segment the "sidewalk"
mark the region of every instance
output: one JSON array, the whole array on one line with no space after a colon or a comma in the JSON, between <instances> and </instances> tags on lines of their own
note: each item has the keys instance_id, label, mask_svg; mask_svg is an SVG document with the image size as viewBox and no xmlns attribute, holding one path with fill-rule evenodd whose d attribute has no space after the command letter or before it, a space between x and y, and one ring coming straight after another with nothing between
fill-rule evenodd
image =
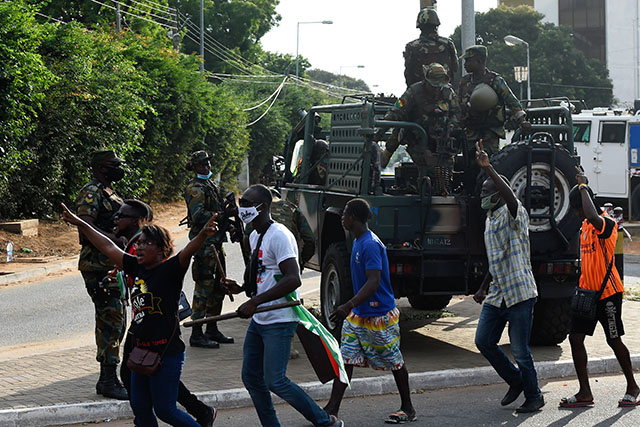
<instances>
[{"instance_id":1,"label":"sidewalk","mask_svg":"<svg viewBox=\"0 0 640 427\"><path fill-rule=\"evenodd\" d=\"M35 426L84 422L132 416L128 403L105 399L95 394L95 385L98 375L98 365L95 361L95 349L93 345L79 348L49 352L44 354L6 360L0 363L0 426ZM448 308L452 316L430 321L406 320L402 322L402 348L411 377L412 389L427 389L501 382L474 346L474 336L480 307L468 297L454 297ZM193 391L199 393L206 402L219 408L239 407L251 404L240 378L243 340L248 321L240 319L225 321L221 327L225 333L235 337L236 344L224 345L218 350L188 348L182 380ZM541 379L574 374L569 345L566 341L559 346L532 348ZM368 395L395 392L395 387L390 373L356 368L351 395ZM319 400L327 400L331 385L320 385L303 351L301 357L289 363L288 375L292 380L305 386L312 396ZM618 372L618 366L599 328L594 337L587 339L592 373ZM631 326L640 323L640 302L625 302L624 319L628 326L624 340L632 354L640 352L640 330ZM318 294L305 297L305 305L319 305ZM403 311L411 311L406 300L401 298L399 305ZM640 355L634 357L634 366L640 367ZM183 336L189 337L190 331L183 327Z\"/></svg>"}]
</instances>

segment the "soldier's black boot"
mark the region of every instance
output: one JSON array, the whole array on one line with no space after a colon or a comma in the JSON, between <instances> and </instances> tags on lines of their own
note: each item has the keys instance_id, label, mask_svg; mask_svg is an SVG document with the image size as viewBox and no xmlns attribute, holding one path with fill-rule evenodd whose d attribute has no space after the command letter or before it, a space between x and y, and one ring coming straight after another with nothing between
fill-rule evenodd
<instances>
[{"instance_id":1,"label":"soldier's black boot","mask_svg":"<svg viewBox=\"0 0 640 427\"><path fill-rule=\"evenodd\" d=\"M215 341L219 343L226 344L234 343L234 337L225 336L217 327L217 323L209 323L206 328L205 337L211 340Z\"/></svg>"},{"instance_id":2,"label":"soldier's black boot","mask_svg":"<svg viewBox=\"0 0 640 427\"><path fill-rule=\"evenodd\" d=\"M116 365L101 365L101 374L96 389L97 393L102 395L108 398L112 398L120 400L128 400L128 395L127 391L117 378L116 371Z\"/></svg>"},{"instance_id":3,"label":"soldier's black boot","mask_svg":"<svg viewBox=\"0 0 640 427\"><path fill-rule=\"evenodd\" d=\"M192 331L189 342L191 347L212 348L219 348L219 344L215 341L210 339L205 336L202 330L202 325L196 325L192 327Z\"/></svg>"}]
</instances>

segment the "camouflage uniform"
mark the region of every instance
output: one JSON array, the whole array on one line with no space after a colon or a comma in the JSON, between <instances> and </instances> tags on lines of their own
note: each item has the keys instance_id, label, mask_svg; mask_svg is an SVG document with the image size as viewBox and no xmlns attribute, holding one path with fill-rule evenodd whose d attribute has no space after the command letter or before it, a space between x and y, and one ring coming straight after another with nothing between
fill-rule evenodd
<instances>
[{"instance_id":1,"label":"camouflage uniform","mask_svg":"<svg viewBox=\"0 0 640 427\"><path fill-rule=\"evenodd\" d=\"M386 120L415 122L424 128L428 136L428 144L424 145L418 133L413 131L401 131L398 139L390 138L385 147L385 151L393 153L400 143L406 144L408 152L417 166L424 167L426 173L436 184L435 194L444 194L450 191L449 183L438 182L436 168L445 167L448 171L453 165L453 159L456 149L450 145L449 130L458 126L459 107L456 95L449 83L444 82L436 86L424 80L410 86L397 101L393 109L387 112L383 118ZM379 140L385 130L381 128L377 133L375 139ZM432 67L440 64L431 64Z\"/></svg>"},{"instance_id":2,"label":"camouflage uniform","mask_svg":"<svg viewBox=\"0 0 640 427\"><path fill-rule=\"evenodd\" d=\"M423 65L428 65L432 63L438 63L444 66L449 76L449 82L453 81L453 76L458 70L458 58L456 49L452 40L447 38L438 36L437 27L441 24L436 11L432 9L424 9L419 12L416 23L416 27L422 29L420 37L406 45L404 53L405 63L405 76L407 87L419 82L423 79Z\"/></svg>"},{"instance_id":3,"label":"camouflage uniform","mask_svg":"<svg viewBox=\"0 0 640 427\"><path fill-rule=\"evenodd\" d=\"M405 79L408 87L422 80L423 76L422 66L434 63L441 63L447 70L450 81L453 81L453 76L458 70L458 61L457 52L452 40L447 38L438 36L437 32L433 31L428 33L422 33L418 39L410 42L406 45L404 53L405 65Z\"/></svg>"},{"instance_id":4,"label":"camouflage uniform","mask_svg":"<svg viewBox=\"0 0 640 427\"><path fill-rule=\"evenodd\" d=\"M125 331L125 316L119 288L117 282L101 282L114 266L107 257L96 248L85 238L81 237L80 241L82 246L79 259L78 267L83 277L87 291L94 304L95 310L95 334L97 349L96 361L106 365L116 365L120 362L119 353L119 346ZM82 188L77 198L76 209L77 216L88 216L93 218L97 228L111 234L114 225L112 217L124 202L114 191L94 178Z\"/></svg>"},{"instance_id":5,"label":"camouflage uniform","mask_svg":"<svg viewBox=\"0 0 640 427\"><path fill-rule=\"evenodd\" d=\"M195 320L208 316L221 314L223 300L226 293L222 287L211 245L217 248L221 264L225 267L225 261L222 243L226 241L226 236L224 232L220 231L208 237L203 245L195 254L192 269L192 276L195 283L191 318ZM188 210L188 216L190 228L189 238L193 240L214 213L221 213L223 209L223 197L218 186L208 179L207 180L196 177L190 181L185 190L184 197Z\"/></svg>"}]
</instances>

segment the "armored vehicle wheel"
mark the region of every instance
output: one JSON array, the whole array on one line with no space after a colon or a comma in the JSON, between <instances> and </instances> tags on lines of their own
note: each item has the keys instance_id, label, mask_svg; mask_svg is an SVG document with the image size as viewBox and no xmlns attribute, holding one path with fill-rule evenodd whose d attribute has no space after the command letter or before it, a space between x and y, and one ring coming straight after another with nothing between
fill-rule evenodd
<instances>
[{"instance_id":1,"label":"armored vehicle wheel","mask_svg":"<svg viewBox=\"0 0 640 427\"><path fill-rule=\"evenodd\" d=\"M556 144L555 148L556 164L555 168L554 217L558 228L569 241L576 234L580 226L580 221L571 211L569 203L569 191L575 184L576 167L578 163L567 150ZM508 178L516 197L524 203L526 197L528 142L519 142L507 146L491 158L491 162L498 173L502 174ZM548 197L550 182L550 170L549 157L548 153L532 152L531 214L544 214L549 212ZM532 254L542 254L566 249L563 242L552 228L551 220L546 219L530 219L530 241Z\"/></svg>"},{"instance_id":2,"label":"armored vehicle wheel","mask_svg":"<svg viewBox=\"0 0 640 427\"><path fill-rule=\"evenodd\" d=\"M322 321L327 328L334 336L339 337L343 323L335 323L330 320L329 317L339 305L343 304L353 295L353 291L350 273L349 258L346 247L345 242L340 242L329 245L322 265L321 282L321 305Z\"/></svg>"},{"instance_id":3,"label":"armored vehicle wheel","mask_svg":"<svg viewBox=\"0 0 640 427\"><path fill-rule=\"evenodd\" d=\"M449 303L452 297L453 296L447 295L437 295L433 296L423 295L414 295L408 297L409 302L413 308L421 310L440 310L446 307Z\"/></svg>"},{"instance_id":4,"label":"armored vehicle wheel","mask_svg":"<svg viewBox=\"0 0 640 427\"><path fill-rule=\"evenodd\" d=\"M533 345L555 345L561 343L567 336L569 332L571 321L571 298L561 298L557 299L539 299L535 305L533 323L530 342Z\"/></svg>"}]
</instances>

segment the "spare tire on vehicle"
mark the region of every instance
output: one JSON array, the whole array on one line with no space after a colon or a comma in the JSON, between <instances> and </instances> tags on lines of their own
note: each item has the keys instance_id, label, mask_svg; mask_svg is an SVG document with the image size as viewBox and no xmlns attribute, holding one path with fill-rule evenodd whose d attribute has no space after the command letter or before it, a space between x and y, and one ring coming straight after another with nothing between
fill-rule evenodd
<instances>
[{"instance_id":1,"label":"spare tire on vehicle","mask_svg":"<svg viewBox=\"0 0 640 427\"><path fill-rule=\"evenodd\" d=\"M575 179L578 162L561 144L554 144L555 157L554 208L554 217L558 228L569 242L576 233L580 226L580 220L572 211L569 204L569 192L576 183ZM491 158L491 162L496 171L509 179L511 187L517 197L524 205L526 198L527 174L527 167L530 143L534 148L551 147L550 143L521 141L505 147ZM534 150L530 153L532 157L531 174L531 205L530 214L549 214L550 168L550 153ZM532 218L530 222L530 241L532 254L539 254L565 250L566 246L559 234L553 228L550 220Z\"/></svg>"}]
</instances>

